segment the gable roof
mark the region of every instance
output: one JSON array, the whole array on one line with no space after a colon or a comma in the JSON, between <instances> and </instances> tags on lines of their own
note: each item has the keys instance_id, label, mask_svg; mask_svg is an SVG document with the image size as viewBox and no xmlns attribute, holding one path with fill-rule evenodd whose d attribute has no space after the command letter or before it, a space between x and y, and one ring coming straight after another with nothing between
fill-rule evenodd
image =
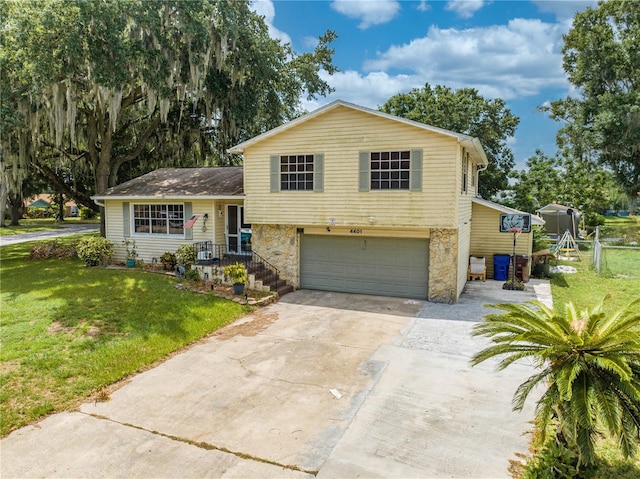
<instances>
[{"instance_id":1,"label":"gable roof","mask_svg":"<svg viewBox=\"0 0 640 479\"><path fill-rule=\"evenodd\" d=\"M528 214L528 213L496 203L481 198L475 197L471 199L474 203L493 209L502 213L511 214ZM531 214L531 225L541 226L545 224L545 220L535 214Z\"/></svg>"},{"instance_id":2,"label":"gable roof","mask_svg":"<svg viewBox=\"0 0 640 479\"><path fill-rule=\"evenodd\" d=\"M110 188L99 194L92 196L94 200L139 198L144 199L183 199L195 197L204 198L223 198L243 196L243 167L204 167L202 168L161 168L116 186Z\"/></svg>"},{"instance_id":3,"label":"gable roof","mask_svg":"<svg viewBox=\"0 0 640 479\"><path fill-rule=\"evenodd\" d=\"M538 214L555 215L569 215L568 211L571 210L574 215L580 215L580 212L575 208L571 206L562 205L557 203L550 203L536 211Z\"/></svg>"},{"instance_id":4,"label":"gable roof","mask_svg":"<svg viewBox=\"0 0 640 479\"><path fill-rule=\"evenodd\" d=\"M437 133L457 139L462 145L471 150L477 152L477 156L482 164L488 165L488 161L486 155L480 142L477 138L443 129L393 115L361 106L341 100L337 100L313 111L273 129L239 144L228 149L228 153L243 154L246 148L254 145L264 140L329 112L337 108L342 107L347 108L415 127L431 132Z\"/></svg>"},{"instance_id":5,"label":"gable roof","mask_svg":"<svg viewBox=\"0 0 640 479\"><path fill-rule=\"evenodd\" d=\"M39 208L47 208L52 205L51 204L45 200L41 198L39 198L28 205L28 207Z\"/></svg>"}]
</instances>

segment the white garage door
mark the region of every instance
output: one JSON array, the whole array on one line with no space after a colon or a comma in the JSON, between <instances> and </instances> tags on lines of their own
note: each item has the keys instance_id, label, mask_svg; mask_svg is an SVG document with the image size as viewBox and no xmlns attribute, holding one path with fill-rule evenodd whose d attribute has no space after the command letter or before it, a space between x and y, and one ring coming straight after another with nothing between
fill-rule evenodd
<instances>
[{"instance_id":1,"label":"white garage door","mask_svg":"<svg viewBox=\"0 0 640 479\"><path fill-rule=\"evenodd\" d=\"M429 243L427 239L410 239L309 235L302 234L301 245L300 275L302 288L355 293L426 299L428 287L428 269Z\"/></svg>"}]
</instances>

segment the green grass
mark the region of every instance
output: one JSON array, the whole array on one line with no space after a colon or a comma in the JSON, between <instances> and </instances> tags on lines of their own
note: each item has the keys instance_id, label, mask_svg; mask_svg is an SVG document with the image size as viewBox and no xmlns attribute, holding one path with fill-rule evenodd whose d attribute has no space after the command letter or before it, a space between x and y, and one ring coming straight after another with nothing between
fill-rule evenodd
<instances>
[{"instance_id":1,"label":"green grass","mask_svg":"<svg viewBox=\"0 0 640 479\"><path fill-rule=\"evenodd\" d=\"M50 413L68 409L100 389L144 368L245 314L248 310L231 301L175 288L175 280L164 275L148 273L137 270L112 270L101 268L86 268L79 259L28 261L26 257L33 243L17 244L0 248L1 313L0 332L0 436ZM64 242L72 241L72 236L57 241Z\"/></svg>"},{"instance_id":2,"label":"green grass","mask_svg":"<svg viewBox=\"0 0 640 479\"><path fill-rule=\"evenodd\" d=\"M19 234L57 229L60 229L64 227L63 225L92 224L99 224L100 220L99 218L84 220L78 217L69 217L64 219L64 223L55 222L54 218L32 219L21 219L19 222L19 226L9 226L9 222L5 220L5 227L0 229L0 236L9 236Z\"/></svg>"},{"instance_id":3,"label":"green grass","mask_svg":"<svg viewBox=\"0 0 640 479\"><path fill-rule=\"evenodd\" d=\"M629 225L640 224L640 216L632 216L620 217L606 216L605 219L605 225L610 226L625 225Z\"/></svg>"},{"instance_id":4,"label":"green grass","mask_svg":"<svg viewBox=\"0 0 640 479\"><path fill-rule=\"evenodd\" d=\"M558 308L570 302L574 304L578 310L593 306L605 296L611 295L605 304L606 313L614 312L627 305L640 295L638 277L603 275L599 275L592 269L588 255L583 255L583 262L561 262L577 268L577 273L556 275L551 280L551 285L554 305ZM613 440L603 439L597 444L597 453L600 460L597 478L636 479L640 476L640 457L624 459ZM640 268L640 252L632 257L620 250L608 250L623 253L618 260L626 263L628 267Z\"/></svg>"},{"instance_id":5,"label":"green grass","mask_svg":"<svg viewBox=\"0 0 640 479\"><path fill-rule=\"evenodd\" d=\"M605 274L598 274L591 266L591 259L588 254L583 254L582 261L559 262L577 268L577 273L556 275L551 281L552 292L554 304L558 306L571 302L579 309L594 305L606 295L611 295L606 304L606 311L614 311L628 304L634 299L640 295L640 291L638 287L638 276L634 274L617 275ZM607 250L607 263L615 261L620 264L624 264L626 269L632 272L633 269L640 270L640 252L625 250Z\"/></svg>"},{"instance_id":6,"label":"green grass","mask_svg":"<svg viewBox=\"0 0 640 479\"><path fill-rule=\"evenodd\" d=\"M636 283L640 280L640 248L636 249L619 249L608 247L602 248L601 269L601 276L607 276L614 279L621 278L635 279Z\"/></svg>"}]
</instances>

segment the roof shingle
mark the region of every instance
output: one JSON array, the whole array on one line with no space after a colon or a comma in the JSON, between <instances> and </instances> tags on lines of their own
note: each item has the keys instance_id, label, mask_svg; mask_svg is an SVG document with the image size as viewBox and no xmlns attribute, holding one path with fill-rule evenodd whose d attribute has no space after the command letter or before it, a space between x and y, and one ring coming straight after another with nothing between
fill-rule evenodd
<instances>
[{"instance_id":1,"label":"roof shingle","mask_svg":"<svg viewBox=\"0 0 640 479\"><path fill-rule=\"evenodd\" d=\"M94 196L95 199L106 199L112 197L156 197L227 196L243 196L243 167L203 167L201 168L162 168L108 189L101 193Z\"/></svg>"}]
</instances>

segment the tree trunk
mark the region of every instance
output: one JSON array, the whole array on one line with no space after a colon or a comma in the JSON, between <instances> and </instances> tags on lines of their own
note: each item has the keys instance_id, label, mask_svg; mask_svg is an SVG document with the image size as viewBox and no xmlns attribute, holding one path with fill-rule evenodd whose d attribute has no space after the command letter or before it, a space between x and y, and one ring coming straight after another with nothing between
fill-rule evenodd
<instances>
[{"instance_id":1,"label":"tree trunk","mask_svg":"<svg viewBox=\"0 0 640 479\"><path fill-rule=\"evenodd\" d=\"M7 186L6 182L4 178L0 178L0 227L6 227L5 222L5 218L7 202Z\"/></svg>"},{"instance_id":2,"label":"tree trunk","mask_svg":"<svg viewBox=\"0 0 640 479\"><path fill-rule=\"evenodd\" d=\"M57 196L58 206L57 204L58 210L56 217L56 221L60 221L58 222L64 221L65 205L65 199L62 193L59 193Z\"/></svg>"},{"instance_id":3,"label":"tree trunk","mask_svg":"<svg viewBox=\"0 0 640 479\"><path fill-rule=\"evenodd\" d=\"M101 138L102 136L101 149L97 157L97 162L95 170L96 193L103 193L109 186L111 149L112 143L112 136L108 120L106 121L104 127L100 133ZM106 237L106 229L104 207L100 206L100 233L102 237Z\"/></svg>"},{"instance_id":4,"label":"tree trunk","mask_svg":"<svg viewBox=\"0 0 640 479\"><path fill-rule=\"evenodd\" d=\"M11 216L10 226L19 226L19 220L21 215L23 203L23 196L19 193L15 193L11 195L10 202L10 218Z\"/></svg>"}]
</instances>

